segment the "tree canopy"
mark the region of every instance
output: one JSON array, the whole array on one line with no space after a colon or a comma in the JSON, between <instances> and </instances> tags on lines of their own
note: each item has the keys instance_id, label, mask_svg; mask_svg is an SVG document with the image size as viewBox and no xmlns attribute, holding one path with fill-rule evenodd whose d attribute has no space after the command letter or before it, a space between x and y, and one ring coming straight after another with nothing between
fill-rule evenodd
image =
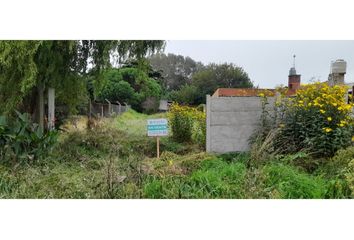
<instances>
[{"instance_id":1,"label":"tree canopy","mask_svg":"<svg viewBox=\"0 0 354 240\"><path fill-rule=\"evenodd\" d=\"M254 86L248 75L242 68L230 63L217 64L213 63L202 67L199 71L193 73L191 83L181 86L179 90L171 91L169 95L171 99L180 103L194 105L198 104L205 103L207 94L213 94L217 88L250 88Z\"/></svg>"},{"instance_id":2,"label":"tree canopy","mask_svg":"<svg viewBox=\"0 0 354 240\"><path fill-rule=\"evenodd\" d=\"M193 59L187 56L187 57L182 56L169 53L169 54L158 53L148 58L149 61L153 68L158 71L161 71L163 79L162 86L166 91L177 90L181 87L186 84L191 84L192 75L203 67L202 63L194 61Z\"/></svg>"},{"instance_id":3,"label":"tree canopy","mask_svg":"<svg viewBox=\"0 0 354 240\"><path fill-rule=\"evenodd\" d=\"M36 89L41 86L46 87L52 87L56 88L58 93L66 104L74 104L78 95L84 86L84 82L81 77L86 74L88 69L91 68L91 73L100 76L104 69L111 67L111 61L118 61L123 59L136 58L141 58L149 53L153 53L164 46L164 41L126 41L73 40L69 41L0 41L0 112L6 114L19 107L26 108L33 108L35 104ZM34 109L26 109L31 113ZM96 77L98 82L102 78Z\"/></svg>"},{"instance_id":4,"label":"tree canopy","mask_svg":"<svg viewBox=\"0 0 354 240\"><path fill-rule=\"evenodd\" d=\"M135 109L139 111L143 111L143 104L146 100L153 97L155 101L159 100L161 93L161 88L158 82L154 79L148 76L146 72L139 68L133 67L124 67L119 69L113 69L107 70L104 76L104 82L102 90L98 94L98 99L102 101L106 99L112 102L118 101L122 103L127 103L131 105Z\"/></svg>"}]
</instances>

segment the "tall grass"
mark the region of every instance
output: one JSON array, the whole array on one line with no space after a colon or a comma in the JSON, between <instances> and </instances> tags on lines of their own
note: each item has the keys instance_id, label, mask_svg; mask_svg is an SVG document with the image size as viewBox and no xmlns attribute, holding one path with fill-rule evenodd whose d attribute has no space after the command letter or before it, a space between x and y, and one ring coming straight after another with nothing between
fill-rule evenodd
<instances>
[{"instance_id":1,"label":"tall grass","mask_svg":"<svg viewBox=\"0 0 354 240\"><path fill-rule=\"evenodd\" d=\"M146 136L146 119L164 117L164 114L150 116L129 111L111 120L103 120L94 130L72 129L60 135L59 142L48 157L42 161L29 165L21 165L14 167L0 164L0 198L146 198L183 198L187 199L254 198L348 198L352 197L350 190L353 186L353 162L347 159L354 157L354 152L351 148L345 151L341 151L324 167L320 168L316 171L310 172L300 166L306 157L302 153L280 156L268 155L265 162L261 151L267 149L266 144L250 154L230 154L216 155L203 152L200 148L190 144L177 143L168 137L161 139L161 159L156 159L156 140Z\"/></svg>"}]
</instances>

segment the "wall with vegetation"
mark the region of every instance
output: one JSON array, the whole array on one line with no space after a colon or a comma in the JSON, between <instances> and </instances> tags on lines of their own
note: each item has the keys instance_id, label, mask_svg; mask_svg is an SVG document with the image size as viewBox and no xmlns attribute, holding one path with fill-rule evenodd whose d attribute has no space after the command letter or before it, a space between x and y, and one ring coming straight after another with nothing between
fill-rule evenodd
<instances>
[{"instance_id":1,"label":"wall with vegetation","mask_svg":"<svg viewBox=\"0 0 354 240\"><path fill-rule=\"evenodd\" d=\"M249 139L259 125L262 112L262 106L260 97L212 97L208 95L207 98L207 142L206 147L208 152L224 153L231 152L241 152L248 151L250 148ZM275 97L269 97L268 100L269 103L266 107L268 111L272 111L274 106Z\"/></svg>"}]
</instances>

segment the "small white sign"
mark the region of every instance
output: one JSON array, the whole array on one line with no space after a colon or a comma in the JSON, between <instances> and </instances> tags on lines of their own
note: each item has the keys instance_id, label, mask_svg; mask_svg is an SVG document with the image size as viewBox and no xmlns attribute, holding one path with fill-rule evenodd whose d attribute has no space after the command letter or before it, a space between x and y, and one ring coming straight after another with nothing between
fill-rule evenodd
<instances>
[{"instance_id":1,"label":"small white sign","mask_svg":"<svg viewBox=\"0 0 354 240\"><path fill-rule=\"evenodd\" d=\"M167 119L162 119L148 119L147 122L147 132L148 136L167 136L168 134L168 123Z\"/></svg>"}]
</instances>

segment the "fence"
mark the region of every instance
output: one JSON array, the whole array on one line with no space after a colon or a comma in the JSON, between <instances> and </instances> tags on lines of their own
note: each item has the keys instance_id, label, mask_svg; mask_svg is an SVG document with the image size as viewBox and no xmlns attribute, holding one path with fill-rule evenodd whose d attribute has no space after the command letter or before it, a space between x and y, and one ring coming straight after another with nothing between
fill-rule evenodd
<instances>
[{"instance_id":1,"label":"fence","mask_svg":"<svg viewBox=\"0 0 354 240\"><path fill-rule=\"evenodd\" d=\"M109 117L122 114L130 108L130 106L125 103L123 105L119 102L117 102L113 103L106 100L107 103L105 103L91 102L90 105L89 109L91 117L93 115L99 117Z\"/></svg>"}]
</instances>

